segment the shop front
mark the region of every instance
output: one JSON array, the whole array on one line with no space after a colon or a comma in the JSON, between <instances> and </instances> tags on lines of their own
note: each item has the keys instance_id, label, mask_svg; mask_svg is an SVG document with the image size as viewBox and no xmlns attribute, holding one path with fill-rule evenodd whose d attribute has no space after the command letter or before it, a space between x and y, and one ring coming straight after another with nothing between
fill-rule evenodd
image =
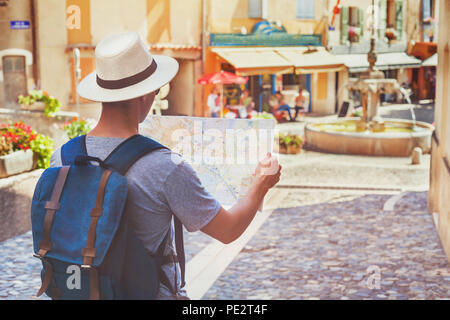
<instances>
[{"instance_id":1,"label":"shop front","mask_svg":"<svg viewBox=\"0 0 450 320\"><path fill-rule=\"evenodd\" d=\"M309 97L306 111L322 114L330 114L335 112L335 85L336 73L345 68L342 62L337 59L322 47L295 46L287 47L211 47L210 49L217 61L217 66L222 70L235 73L241 76L248 76L249 80L245 86L230 85L225 88L225 103L230 104L242 102L238 97L242 96L244 90L247 90L255 105L255 110L260 112L264 111L271 112L271 106L270 100L277 90L281 92L287 104L294 107L296 97L301 89L306 90Z\"/></svg>"}]
</instances>

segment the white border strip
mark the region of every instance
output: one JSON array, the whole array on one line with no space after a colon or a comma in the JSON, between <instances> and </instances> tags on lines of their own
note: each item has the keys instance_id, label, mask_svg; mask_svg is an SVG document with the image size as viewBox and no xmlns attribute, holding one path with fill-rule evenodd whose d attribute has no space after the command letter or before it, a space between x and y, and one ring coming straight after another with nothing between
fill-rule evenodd
<instances>
[{"instance_id":1,"label":"white border strip","mask_svg":"<svg viewBox=\"0 0 450 320\"><path fill-rule=\"evenodd\" d=\"M258 212L253 220L241 237L232 243L227 245L215 240L189 261L186 265L186 284L185 288L190 299L195 300L201 299L204 295L225 270L242 249L268 218L274 210L272 202L279 203L280 197L287 194L275 189L272 195L264 205L270 208L261 212Z\"/></svg>"}]
</instances>

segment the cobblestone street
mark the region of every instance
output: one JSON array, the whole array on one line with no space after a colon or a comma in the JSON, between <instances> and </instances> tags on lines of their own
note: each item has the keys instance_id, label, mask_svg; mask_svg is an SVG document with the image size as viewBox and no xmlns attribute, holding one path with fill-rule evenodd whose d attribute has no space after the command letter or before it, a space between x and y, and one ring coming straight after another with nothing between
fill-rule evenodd
<instances>
[{"instance_id":1,"label":"cobblestone street","mask_svg":"<svg viewBox=\"0 0 450 320\"><path fill-rule=\"evenodd\" d=\"M301 192L305 198L314 198L316 203L298 207L275 210L258 232L237 256L222 275L207 292L203 299L450 299L450 268L439 242L432 219L426 208L426 192L408 192L396 204L393 211L383 211L383 205L392 196L375 194L359 195L333 195L316 192ZM0 265L0 299L32 299L40 285L40 262L31 256L32 247L31 232L0 243L2 258ZM186 254L188 261L210 241L208 237L200 233L186 234ZM378 269L380 278L379 289L368 289L368 279L373 273L367 271L369 267Z\"/></svg>"},{"instance_id":2,"label":"cobblestone street","mask_svg":"<svg viewBox=\"0 0 450 320\"><path fill-rule=\"evenodd\" d=\"M450 269L436 233L431 217L426 208L426 192L406 194L397 204L394 211L383 211L383 205L391 196L367 194L357 197L353 200L333 201L293 208L276 210L203 298L208 299L450 299ZM380 289L368 289L369 276L374 274L369 267L380 270Z\"/></svg>"}]
</instances>

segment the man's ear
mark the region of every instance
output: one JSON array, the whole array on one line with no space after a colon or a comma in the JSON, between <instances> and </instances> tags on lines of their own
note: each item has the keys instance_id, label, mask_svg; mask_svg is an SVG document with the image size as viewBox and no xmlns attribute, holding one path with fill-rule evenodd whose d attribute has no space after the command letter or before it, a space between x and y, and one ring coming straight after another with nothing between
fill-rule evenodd
<instances>
[{"instance_id":1,"label":"man's ear","mask_svg":"<svg viewBox=\"0 0 450 320\"><path fill-rule=\"evenodd\" d=\"M145 103L146 98L145 94L144 96L142 96L138 98L139 100L138 99L139 104L141 104Z\"/></svg>"}]
</instances>

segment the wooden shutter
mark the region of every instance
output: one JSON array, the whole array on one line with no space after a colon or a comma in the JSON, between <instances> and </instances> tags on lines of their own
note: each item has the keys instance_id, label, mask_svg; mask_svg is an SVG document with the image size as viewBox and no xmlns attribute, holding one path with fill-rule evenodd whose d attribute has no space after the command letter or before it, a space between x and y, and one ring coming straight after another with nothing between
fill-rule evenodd
<instances>
[{"instance_id":1,"label":"wooden shutter","mask_svg":"<svg viewBox=\"0 0 450 320\"><path fill-rule=\"evenodd\" d=\"M249 0L249 18L261 18L262 16L262 0Z\"/></svg>"},{"instance_id":2,"label":"wooden shutter","mask_svg":"<svg viewBox=\"0 0 450 320\"><path fill-rule=\"evenodd\" d=\"M397 40L399 40L402 38L403 24L403 0L398 0L395 2L396 6L396 26L397 36Z\"/></svg>"},{"instance_id":3,"label":"wooden shutter","mask_svg":"<svg viewBox=\"0 0 450 320\"><path fill-rule=\"evenodd\" d=\"M349 20L349 7L342 7L340 12L341 20L341 43L344 44L347 42L348 38L348 34L349 24L348 26Z\"/></svg>"},{"instance_id":4,"label":"wooden shutter","mask_svg":"<svg viewBox=\"0 0 450 320\"><path fill-rule=\"evenodd\" d=\"M359 21L360 33L360 37L364 36L363 35L364 29L364 9L360 8L359 11ZM360 41L362 40L361 38Z\"/></svg>"},{"instance_id":5,"label":"wooden shutter","mask_svg":"<svg viewBox=\"0 0 450 320\"><path fill-rule=\"evenodd\" d=\"M297 0L297 10L296 14L297 18L302 19L314 19L315 17L315 1L313 0Z\"/></svg>"},{"instance_id":6,"label":"wooden shutter","mask_svg":"<svg viewBox=\"0 0 450 320\"><path fill-rule=\"evenodd\" d=\"M385 37L386 26L387 12L387 0L379 0L379 5L378 26L379 28L378 33L379 31L378 35L380 39L384 39Z\"/></svg>"}]
</instances>

